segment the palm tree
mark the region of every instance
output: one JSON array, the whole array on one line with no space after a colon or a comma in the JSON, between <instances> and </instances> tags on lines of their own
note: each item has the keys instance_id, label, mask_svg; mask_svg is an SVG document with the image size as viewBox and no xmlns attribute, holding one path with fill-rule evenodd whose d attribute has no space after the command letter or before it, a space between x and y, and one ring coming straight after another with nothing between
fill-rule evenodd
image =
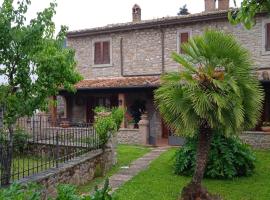
<instances>
[{"instance_id":1,"label":"palm tree","mask_svg":"<svg viewBox=\"0 0 270 200\"><path fill-rule=\"evenodd\" d=\"M185 136L191 137L198 133L198 143L196 159L196 168L191 183L182 190L182 199L186 200L197 199L211 199L208 193L202 186L202 181L206 165L212 137L219 130L225 130L218 133L228 135L240 133L244 129L249 129L254 127L260 115L261 107L263 99L263 91L256 77L252 72L252 63L250 57L249 52L245 49L230 35L212 30L208 30L201 36L193 37L186 43L181 46L186 54L181 54L173 53L173 59L182 66L181 72L168 73L162 76L162 80L161 87L155 91L155 96L156 102L161 114L168 126L178 134Z\"/></svg>"}]
</instances>

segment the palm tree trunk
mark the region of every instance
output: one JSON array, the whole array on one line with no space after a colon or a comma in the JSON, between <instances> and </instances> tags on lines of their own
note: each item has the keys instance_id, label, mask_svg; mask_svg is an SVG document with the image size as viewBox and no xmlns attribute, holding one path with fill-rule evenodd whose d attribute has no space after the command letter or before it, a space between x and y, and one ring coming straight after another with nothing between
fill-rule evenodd
<instances>
[{"instance_id":1,"label":"palm tree trunk","mask_svg":"<svg viewBox=\"0 0 270 200\"><path fill-rule=\"evenodd\" d=\"M208 158L208 156L210 148L212 136L212 131L209 125L205 120L201 125L200 128L199 133L197 150L196 159L196 164L195 171L193 177L192 182L197 185L201 185L201 184L204 174Z\"/></svg>"},{"instance_id":2,"label":"palm tree trunk","mask_svg":"<svg viewBox=\"0 0 270 200\"><path fill-rule=\"evenodd\" d=\"M204 200L207 199L212 199L210 194L208 194L207 190L202 187L202 181L207 163L211 142L212 136L212 130L207 121L203 120L200 127L199 132L197 151L196 158L196 162L195 171L192 180L187 186L183 188L181 198L181 200L193 200L200 199Z\"/></svg>"}]
</instances>

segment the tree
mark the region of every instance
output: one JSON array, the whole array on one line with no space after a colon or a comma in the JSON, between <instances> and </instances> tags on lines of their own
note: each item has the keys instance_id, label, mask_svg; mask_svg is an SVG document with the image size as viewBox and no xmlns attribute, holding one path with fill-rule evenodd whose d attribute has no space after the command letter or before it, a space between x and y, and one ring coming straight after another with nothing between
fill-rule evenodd
<instances>
[{"instance_id":1,"label":"tree","mask_svg":"<svg viewBox=\"0 0 270 200\"><path fill-rule=\"evenodd\" d=\"M255 15L258 13L262 12L266 12L270 13L270 0L243 0L239 9L236 9L229 12L228 17L230 21L232 24L236 24L243 23L246 28L248 29L252 28L255 24ZM236 5L236 1L234 0L235 5Z\"/></svg>"},{"instance_id":2,"label":"tree","mask_svg":"<svg viewBox=\"0 0 270 200\"><path fill-rule=\"evenodd\" d=\"M6 80L6 83L0 85L0 106L4 108L4 123L9 133L9 142L6 161L4 173L5 179L3 184L8 184L10 177L10 172L12 156L14 124L20 117L33 114L36 109L47 109L50 96L57 95L59 88L64 88L68 90L74 90L73 85L80 80L80 76L75 70L74 51L68 48L64 48L64 44L67 27L62 26L60 31L55 37L55 25L52 19L55 14L56 3L51 3L49 7L38 13L36 18L31 20L28 25L25 17L29 6L32 1L28 0L19 1L16 6L13 0L5 0L0 8L0 77Z\"/></svg>"},{"instance_id":3,"label":"tree","mask_svg":"<svg viewBox=\"0 0 270 200\"><path fill-rule=\"evenodd\" d=\"M180 7L179 12L177 14L178 16L182 15L186 15L190 14L188 11L186 3L183 7Z\"/></svg>"},{"instance_id":4,"label":"tree","mask_svg":"<svg viewBox=\"0 0 270 200\"><path fill-rule=\"evenodd\" d=\"M182 45L185 54L178 55L177 53L173 53L173 59L183 67L183 71L165 74L162 78L161 87L155 91L155 96L156 102L161 114L168 126L178 134L189 137L197 135L198 139L196 158L196 166L191 183L182 190L182 197L184 200L195 199L207 199L207 190L202 187L202 181L208 157L209 150L213 133L223 134L227 136L241 132L241 130L252 128L256 123L259 117L263 98L263 92L256 77L252 72L252 64L249 53L230 35L221 32L217 32L209 30L202 35L191 38L188 43Z\"/></svg>"}]
</instances>

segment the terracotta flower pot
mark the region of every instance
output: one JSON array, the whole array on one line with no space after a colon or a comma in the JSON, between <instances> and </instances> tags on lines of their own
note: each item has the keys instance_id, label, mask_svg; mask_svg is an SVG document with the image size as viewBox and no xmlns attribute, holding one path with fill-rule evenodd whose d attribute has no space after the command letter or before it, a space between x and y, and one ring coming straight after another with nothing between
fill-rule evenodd
<instances>
[{"instance_id":1,"label":"terracotta flower pot","mask_svg":"<svg viewBox=\"0 0 270 200\"><path fill-rule=\"evenodd\" d=\"M261 130L265 132L269 132L270 134L270 126L263 126L262 125Z\"/></svg>"}]
</instances>

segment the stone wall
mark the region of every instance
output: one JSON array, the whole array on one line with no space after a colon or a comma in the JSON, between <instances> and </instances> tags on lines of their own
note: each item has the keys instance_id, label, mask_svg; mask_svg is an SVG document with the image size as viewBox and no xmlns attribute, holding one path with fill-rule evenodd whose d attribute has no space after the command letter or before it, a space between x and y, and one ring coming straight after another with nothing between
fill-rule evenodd
<instances>
[{"instance_id":1,"label":"stone wall","mask_svg":"<svg viewBox=\"0 0 270 200\"><path fill-rule=\"evenodd\" d=\"M161 29L155 29L135 30L133 31L94 36L88 36L76 38L68 38L68 45L76 50L76 58L78 62L78 69L85 79L100 77L117 77L121 76L120 44L122 39L123 49L123 67L125 75L150 74L156 74L161 73L162 65L162 38ZM165 28L163 29L164 33L164 63L166 71L176 71L180 70L179 65L172 60L171 55L172 51L177 51L177 32L180 31L186 30L190 31L192 35L200 35L206 29L213 29L222 30L228 33L232 33L237 39L241 43L249 50L255 63L255 67L261 68L269 67L270 52L264 52L264 20L270 20L265 17L258 17L255 25L251 30L246 30L242 25L232 26L226 19L222 20L217 20L200 23L193 23ZM108 38L112 41L112 66L102 67L93 66L93 60L92 51L94 40Z\"/></svg>"},{"instance_id":2,"label":"stone wall","mask_svg":"<svg viewBox=\"0 0 270 200\"><path fill-rule=\"evenodd\" d=\"M56 188L58 184L68 184L81 185L85 184L95 178L95 173L100 170L104 174L112 167L114 160L114 151L111 149L107 149L103 151L99 150L93 151L76 158L66 163L62 164L57 168L50 169L38 174L29 177L21 180L18 182L22 184L32 182L36 182L40 184L44 187L43 194L43 199L47 199L48 197L56 195Z\"/></svg>"},{"instance_id":3,"label":"stone wall","mask_svg":"<svg viewBox=\"0 0 270 200\"><path fill-rule=\"evenodd\" d=\"M248 131L246 132L245 132L240 136L242 140L246 143L251 145L253 147L259 149L270 149L270 133L260 132L255 132L257 131L251 132L253 131Z\"/></svg>"},{"instance_id":4,"label":"stone wall","mask_svg":"<svg viewBox=\"0 0 270 200\"><path fill-rule=\"evenodd\" d=\"M143 141L142 142L142 137L139 131L139 129L131 129L123 128L119 130L117 134L117 140L118 144L130 144L141 145Z\"/></svg>"}]
</instances>

